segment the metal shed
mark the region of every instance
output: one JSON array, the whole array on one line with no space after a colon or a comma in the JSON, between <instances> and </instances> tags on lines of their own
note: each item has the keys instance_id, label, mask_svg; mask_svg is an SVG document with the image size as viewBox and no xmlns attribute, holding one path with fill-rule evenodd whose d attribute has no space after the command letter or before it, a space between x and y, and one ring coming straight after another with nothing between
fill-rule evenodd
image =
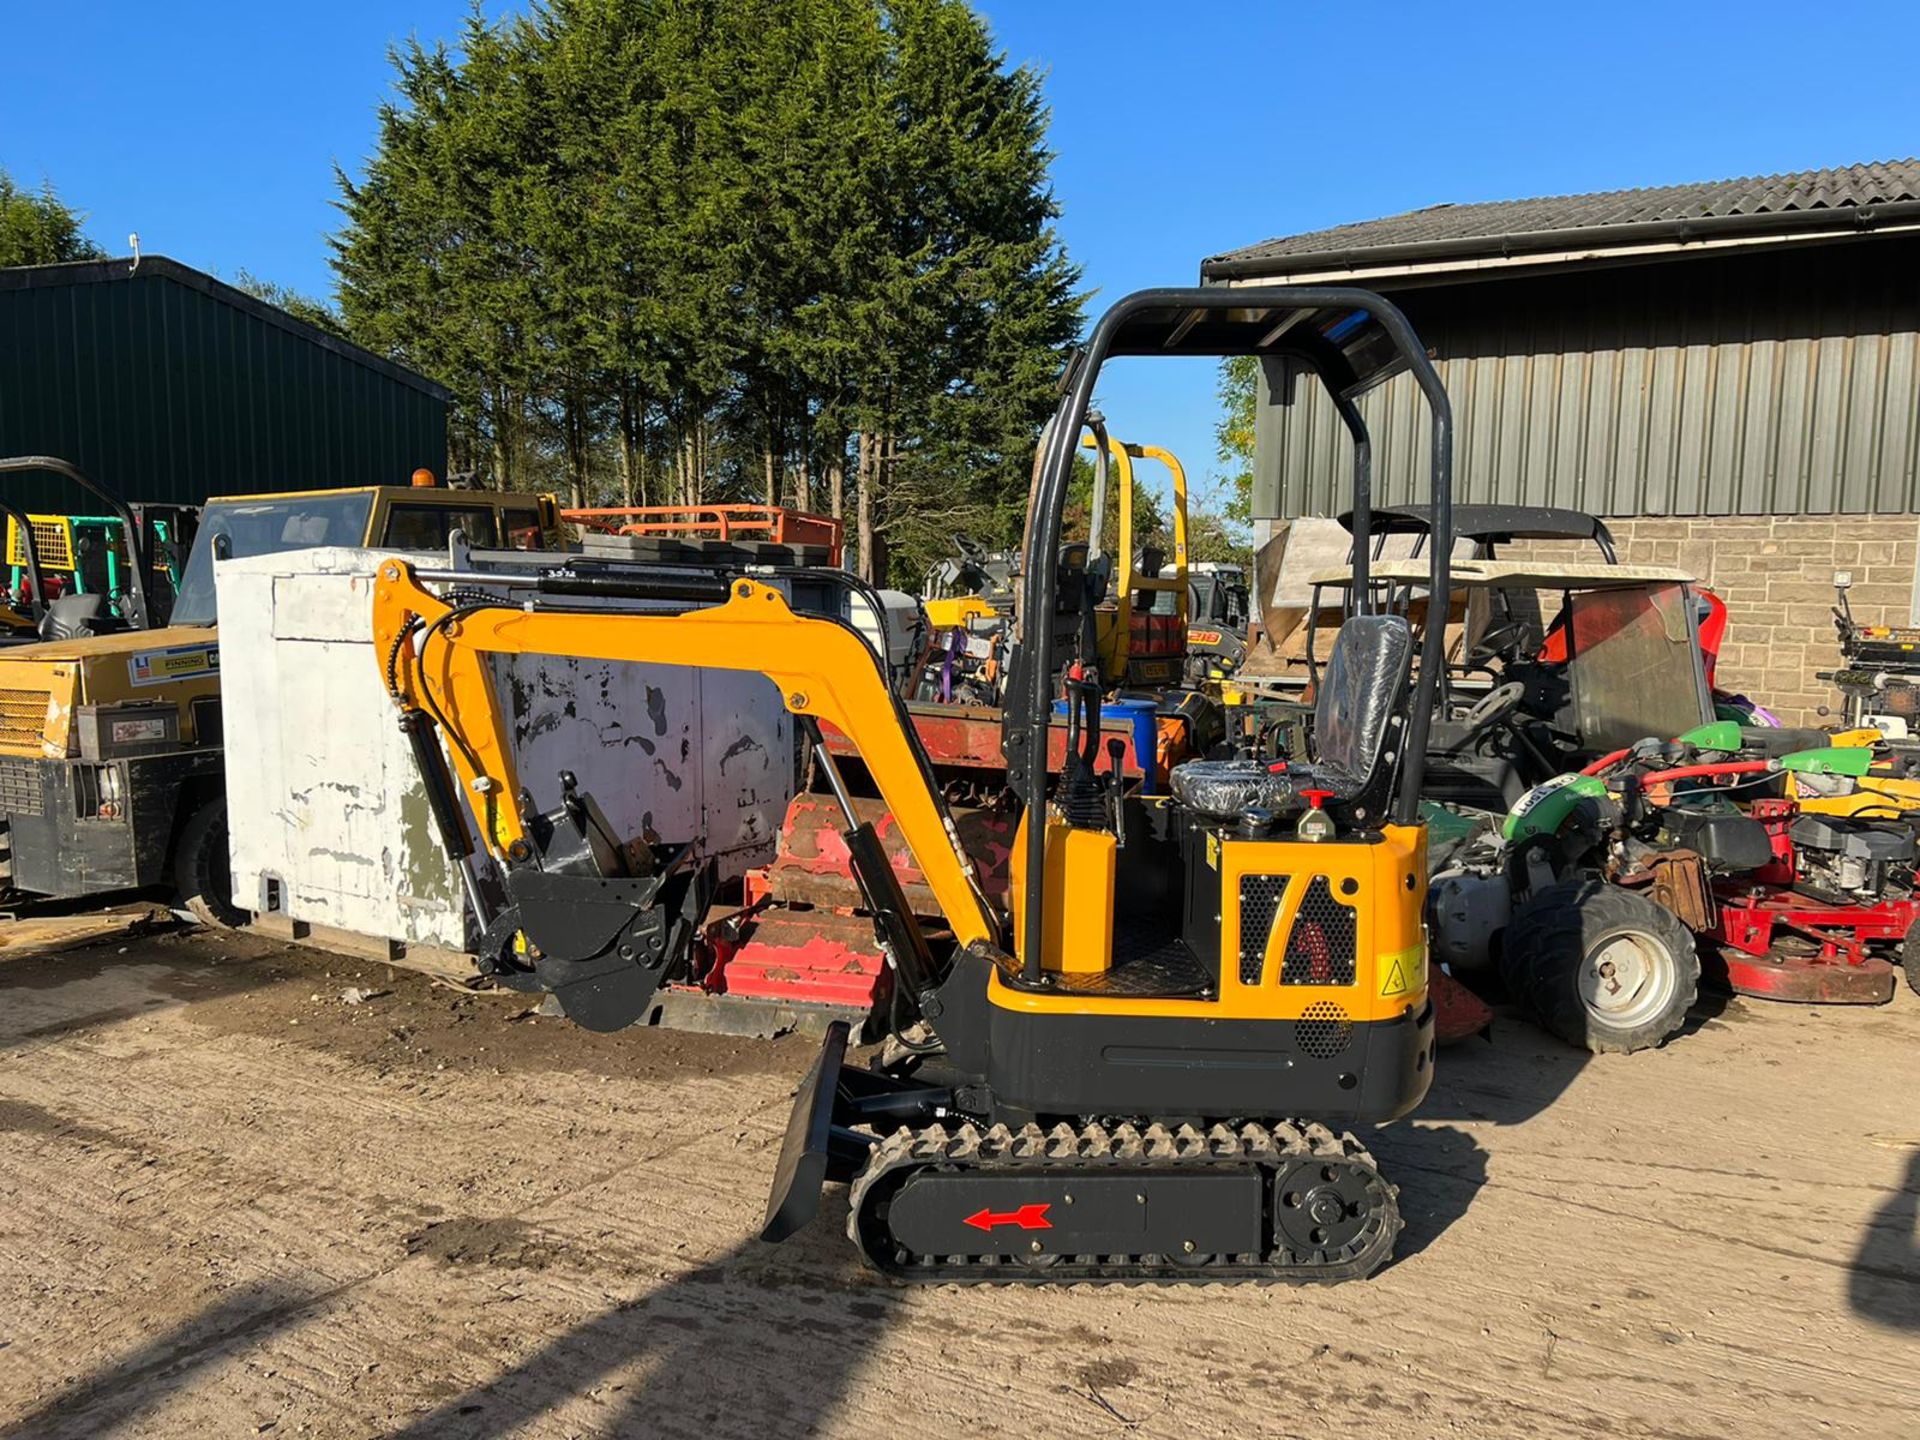
<instances>
[{"instance_id":1,"label":"metal shed","mask_svg":"<svg viewBox=\"0 0 1920 1440\"><path fill-rule=\"evenodd\" d=\"M416 467L445 471L448 393L441 386L200 272L159 256L0 270L0 454L50 454L69 459L130 501L197 505L210 494L403 482ZM28 510L72 510L77 500L70 487L36 478L22 481L9 497Z\"/></svg>"},{"instance_id":2,"label":"metal shed","mask_svg":"<svg viewBox=\"0 0 1920 1440\"><path fill-rule=\"evenodd\" d=\"M1256 245L1204 261L1203 278L1221 284L1355 282L1391 293L1435 353L1457 417L1456 496L1463 501L1577 506L1611 516L1809 515L1920 512L1920 282L1920 159L1790 175L1535 200L1441 206ZM1260 416L1254 514L1275 517L1333 513L1329 452L1345 443L1325 395L1283 380ZM1360 402L1377 437L1376 474L1386 504L1425 498L1424 453L1412 441L1417 399L1401 377Z\"/></svg>"},{"instance_id":3,"label":"metal shed","mask_svg":"<svg viewBox=\"0 0 1920 1440\"><path fill-rule=\"evenodd\" d=\"M1818 673L1838 663L1829 611L1840 578L1862 623L1920 622L1920 160L1911 159L1765 177L1427 209L1265 242L1204 260L1202 278L1215 284L1354 283L1389 293L1431 348L1456 412L1456 501L1576 507L1604 515L1627 561L1679 565L1721 594L1732 616L1717 675L1724 688L1748 691L1789 721L1816 723L1836 697ZM1256 425L1255 540L1297 517L1331 516L1344 507L1345 434L1322 391L1285 374L1264 374ZM1398 376L1358 401L1375 437L1376 504L1406 504L1427 498L1427 455L1416 435L1420 407L1408 377ZM1293 527L1296 549L1317 520Z\"/></svg>"}]
</instances>

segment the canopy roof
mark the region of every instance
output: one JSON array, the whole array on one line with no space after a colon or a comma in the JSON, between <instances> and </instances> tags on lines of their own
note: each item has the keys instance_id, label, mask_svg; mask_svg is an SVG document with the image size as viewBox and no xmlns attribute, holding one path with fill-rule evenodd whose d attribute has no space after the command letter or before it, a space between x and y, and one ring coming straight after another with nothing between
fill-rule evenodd
<instances>
[{"instance_id":1,"label":"canopy roof","mask_svg":"<svg viewBox=\"0 0 1920 1440\"><path fill-rule=\"evenodd\" d=\"M1356 302L1364 293L1328 287L1295 287L1271 289L1248 288L1231 291L1231 305L1221 305L1228 292L1209 293L1205 307L1184 302L1182 291L1143 292L1115 329L1108 355L1188 355L1195 356L1268 355L1301 360L1321 374L1334 393L1350 397L1370 389L1404 368L1406 362L1390 334L1373 313ZM1153 303L1163 295L1166 304Z\"/></svg>"},{"instance_id":2,"label":"canopy roof","mask_svg":"<svg viewBox=\"0 0 1920 1440\"><path fill-rule=\"evenodd\" d=\"M1558 563L1550 561L1505 561L1467 560L1452 563L1451 582L1459 588L1518 588L1584 590L1632 588L1664 584L1695 584L1695 577L1686 571L1666 566ZM1430 579L1424 560L1379 561L1370 567L1370 580L1388 584L1422 586ZM1342 587L1351 585L1351 571L1341 568L1318 571L1307 578L1313 586Z\"/></svg>"}]
</instances>

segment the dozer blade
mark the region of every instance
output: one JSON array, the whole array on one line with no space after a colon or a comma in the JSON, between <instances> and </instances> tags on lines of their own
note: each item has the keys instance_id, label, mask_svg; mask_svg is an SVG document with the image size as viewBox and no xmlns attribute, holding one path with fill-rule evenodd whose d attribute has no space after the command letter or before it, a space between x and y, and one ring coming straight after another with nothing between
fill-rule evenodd
<instances>
[{"instance_id":1,"label":"dozer blade","mask_svg":"<svg viewBox=\"0 0 1920 1440\"><path fill-rule=\"evenodd\" d=\"M830 1161L835 1102L849 1036L849 1024L839 1020L828 1027L821 1051L797 1092L769 1199L761 1239L775 1243L785 1240L805 1226L817 1212Z\"/></svg>"}]
</instances>

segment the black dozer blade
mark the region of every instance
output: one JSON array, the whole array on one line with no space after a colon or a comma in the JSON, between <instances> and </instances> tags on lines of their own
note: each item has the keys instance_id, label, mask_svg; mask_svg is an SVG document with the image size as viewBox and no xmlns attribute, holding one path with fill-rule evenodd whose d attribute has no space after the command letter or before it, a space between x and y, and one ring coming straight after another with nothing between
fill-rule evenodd
<instances>
[{"instance_id":1,"label":"black dozer blade","mask_svg":"<svg viewBox=\"0 0 1920 1440\"><path fill-rule=\"evenodd\" d=\"M850 1031L847 1021L835 1021L828 1026L822 1049L797 1092L774 1179L761 1238L776 1243L785 1240L809 1223L817 1212L830 1161L836 1099Z\"/></svg>"}]
</instances>

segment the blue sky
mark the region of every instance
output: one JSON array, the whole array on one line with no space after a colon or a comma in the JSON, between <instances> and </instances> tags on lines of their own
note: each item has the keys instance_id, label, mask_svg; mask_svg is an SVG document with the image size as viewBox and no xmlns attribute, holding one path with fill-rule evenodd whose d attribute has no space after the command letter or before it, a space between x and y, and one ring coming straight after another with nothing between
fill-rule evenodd
<instances>
[{"instance_id":1,"label":"blue sky","mask_svg":"<svg viewBox=\"0 0 1920 1440\"><path fill-rule=\"evenodd\" d=\"M1139 286L1193 281L1203 255L1266 238L1425 205L1680 182L1898 157L1920 153L1920 83L1904 60L1920 50L1920 7L1911 0L1851 4L1307 4L1231 0L1202 7L1161 0L979 0L1011 58L1046 71L1063 236L1091 286L1109 298ZM405 35L452 36L466 7L458 0L337 0L321 6L195 1L168 11L110 3L18 6L5 23L11 64L0 92L0 164L28 185L49 178L111 251L137 230L145 248L230 277L240 269L317 294L332 289L324 237L334 226L332 167L360 165L389 79L386 46ZM1203 367L1137 365L1105 383L1101 398L1118 433L1174 447L1200 480L1211 469L1212 380Z\"/></svg>"}]
</instances>

